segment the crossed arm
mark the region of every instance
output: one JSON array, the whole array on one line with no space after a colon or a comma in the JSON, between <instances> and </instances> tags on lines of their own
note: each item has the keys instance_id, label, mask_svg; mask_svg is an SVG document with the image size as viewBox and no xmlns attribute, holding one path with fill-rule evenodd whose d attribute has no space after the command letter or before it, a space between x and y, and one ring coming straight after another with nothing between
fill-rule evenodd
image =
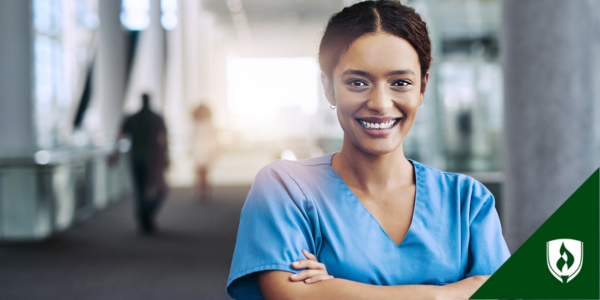
<instances>
[{"instance_id":1,"label":"crossed arm","mask_svg":"<svg viewBox=\"0 0 600 300\"><path fill-rule=\"evenodd\" d=\"M468 299L490 276L474 276L455 283L443 286L421 285L380 286L361 283L348 280L334 278L328 274L324 264L318 262L315 256L303 250L303 252L307 259L293 263L291 268L307 270L294 274L284 271L265 271L258 273L258 283L265 299L346 299L350 300L355 299L433 299L437 300L446 299Z\"/></svg>"}]
</instances>

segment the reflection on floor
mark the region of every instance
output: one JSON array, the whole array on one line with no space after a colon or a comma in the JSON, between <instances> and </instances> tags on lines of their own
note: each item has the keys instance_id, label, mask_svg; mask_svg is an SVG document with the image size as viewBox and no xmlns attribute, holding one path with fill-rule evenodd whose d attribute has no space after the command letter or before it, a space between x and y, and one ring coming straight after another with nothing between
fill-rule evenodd
<instances>
[{"instance_id":1,"label":"reflection on floor","mask_svg":"<svg viewBox=\"0 0 600 300\"><path fill-rule=\"evenodd\" d=\"M249 187L215 188L213 200L208 204L194 203L192 190L188 189L174 189L158 217L159 233L155 236L142 236L137 234L134 222L131 201L124 201L56 236L43 242L26 244L0 244L0 299L104 299L108 300L197 299L231 299L224 293L236 236L241 208Z\"/></svg>"}]
</instances>

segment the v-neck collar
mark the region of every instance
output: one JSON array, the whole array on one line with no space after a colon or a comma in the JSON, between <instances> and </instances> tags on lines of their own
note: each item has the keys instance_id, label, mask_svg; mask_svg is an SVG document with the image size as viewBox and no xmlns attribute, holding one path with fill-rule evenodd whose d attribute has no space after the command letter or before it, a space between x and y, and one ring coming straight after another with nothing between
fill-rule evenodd
<instances>
[{"instance_id":1,"label":"v-neck collar","mask_svg":"<svg viewBox=\"0 0 600 300\"><path fill-rule=\"evenodd\" d=\"M418 216L418 209L421 197L420 196L422 185L421 181L422 177L419 173L419 163L411 159L406 159L412 164L415 176L415 196L411 221L409 228L400 244L396 244L395 242L384 229L379 222L356 196L333 167L332 164L332 158L337 152L328 155L327 159L328 161L328 166L336 179L340 182L344 189L351 195L351 199L357 207L367 214L378 226L389 242L390 243L397 248L399 248L406 244L406 241L414 230L413 228L416 221L415 220Z\"/></svg>"}]
</instances>

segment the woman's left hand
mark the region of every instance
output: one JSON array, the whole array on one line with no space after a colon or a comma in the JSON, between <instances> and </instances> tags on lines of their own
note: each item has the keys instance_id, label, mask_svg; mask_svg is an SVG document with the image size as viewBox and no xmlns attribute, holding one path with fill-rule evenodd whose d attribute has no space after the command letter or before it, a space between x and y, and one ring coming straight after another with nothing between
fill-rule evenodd
<instances>
[{"instance_id":1,"label":"woman's left hand","mask_svg":"<svg viewBox=\"0 0 600 300\"><path fill-rule=\"evenodd\" d=\"M292 263L292 268L297 270L302 269L308 269L295 274L290 275L290 280L295 282L302 281L308 284L316 283L325 280L335 278L328 274L326 268L324 264L318 262L317 257L305 250L302 250L302 252L307 259L298 261Z\"/></svg>"}]
</instances>

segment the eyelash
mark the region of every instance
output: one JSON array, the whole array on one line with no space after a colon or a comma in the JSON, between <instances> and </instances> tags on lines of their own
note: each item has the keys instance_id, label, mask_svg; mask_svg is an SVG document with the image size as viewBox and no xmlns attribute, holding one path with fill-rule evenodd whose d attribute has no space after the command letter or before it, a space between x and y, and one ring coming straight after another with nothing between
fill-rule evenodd
<instances>
[{"instance_id":1,"label":"eyelash","mask_svg":"<svg viewBox=\"0 0 600 300\"><path fill-rule=\"evenodd\" d=\"M355 79L345 82L347 84L353 87L361 87L369 85L365 82L366 81ZM363 85L354 85L358 83Z\"/></svg>"},{"instance_id":2,"label":"eyelash","mask_svg":"<svg viewBox=\"0 0 600 300\"><path fill-rule=\"evenodd\" d=\"M395 85L397 83L402 82L400 83L404 83L404 85L397 85L401 87L403 86L407 86L412 85L412 83L406 80L399 80L397 81L396 81L392 84Z\"/></svg>"},{"instance_id":3,"label":"eyelash","mask_svg":"<svg viewBox=\"0 0 600 300\"><path fill-rule=\"evenodd\" d=\"M368 86L368 83L363 80L354 79L346 82L346 84L347 84L353 87L359 87ZM401 87L412 85L413 84L409 81L405 80L397 80L391 85ZM398 83L403 83L403 85L395 85ZM357 83L361 84L363 85L354 85Z\"/></svg>"}]
</instances>

